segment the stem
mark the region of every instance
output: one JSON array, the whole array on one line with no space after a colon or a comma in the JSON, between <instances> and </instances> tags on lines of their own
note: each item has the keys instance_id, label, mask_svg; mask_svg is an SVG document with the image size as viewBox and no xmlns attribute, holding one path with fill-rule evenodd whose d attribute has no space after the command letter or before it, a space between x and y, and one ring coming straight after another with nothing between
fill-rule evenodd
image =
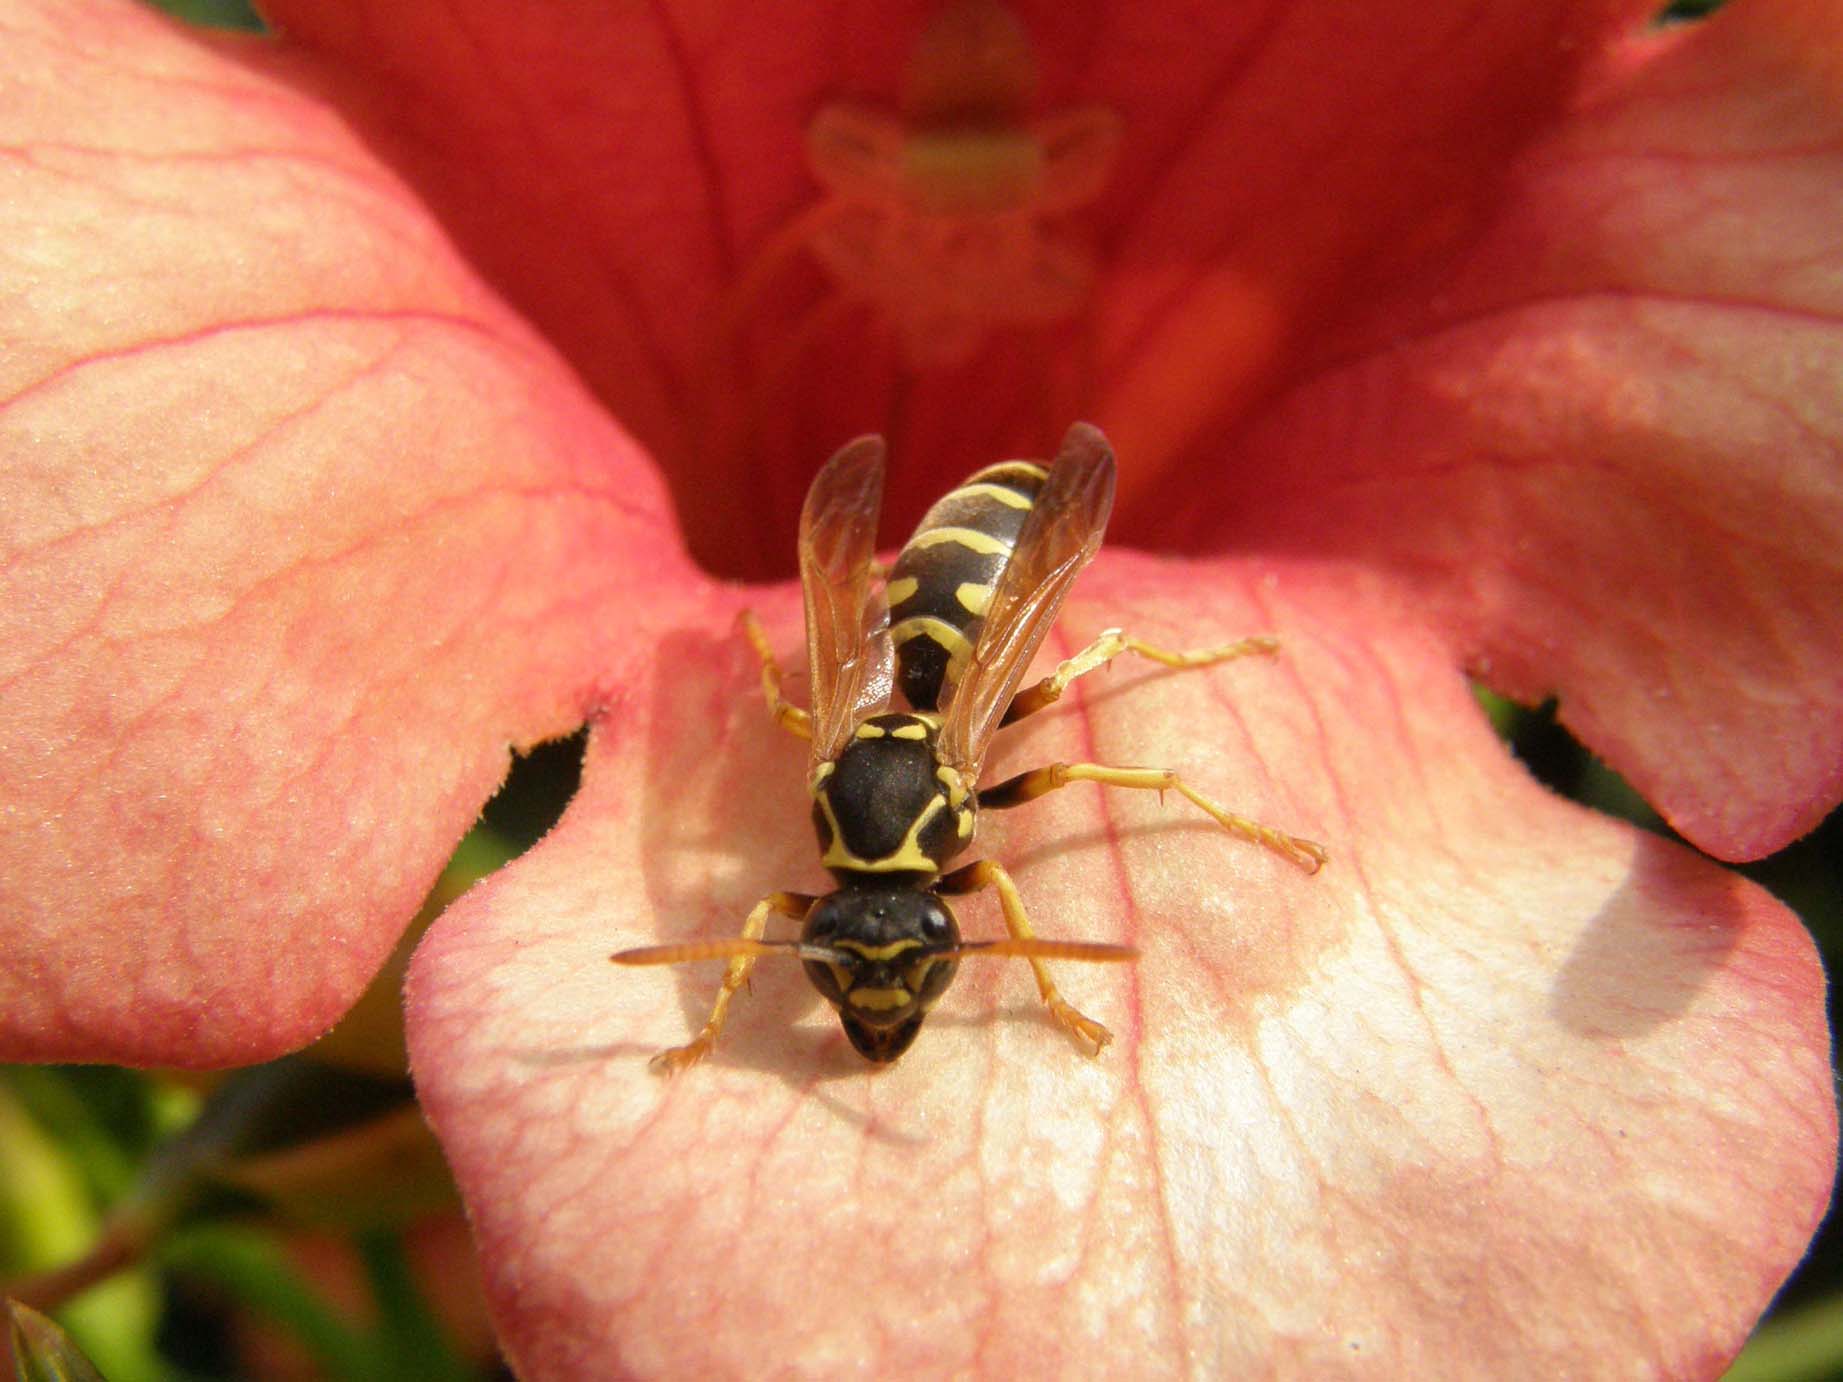
<instances>
[{"instance_id":1,"label":"stem","mask_svg":"<svg viewBox=\"0 0 1843 1382\"><path fill-rule=\"evenodd\" d=\"M153 1239L147 1221L139 1215L126 1215L107 1226L85 1255L65 1265L0 1283L0 1297L10 1297L45 1313L56 1310L66 1301L120 1271L137 1263L146 1253Z\"/></svg>"}]
</instances>

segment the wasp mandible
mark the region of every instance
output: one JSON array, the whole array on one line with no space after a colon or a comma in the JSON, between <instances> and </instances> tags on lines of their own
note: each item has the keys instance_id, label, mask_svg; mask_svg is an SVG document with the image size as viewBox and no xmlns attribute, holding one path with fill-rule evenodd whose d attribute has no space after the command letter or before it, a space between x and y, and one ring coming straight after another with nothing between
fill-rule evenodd
<instances>
[{"instance_id":1,"label":"wasp mandible","mask_svg":"<svg viewBox=\"0 0 1843 1382\"><path fill-rule=\"evenodd\" d=\"M622 964L667 964L723 957L730 962L709 1019L693 1041L655 1056L654 1069L670 1074L709 1054L731 1003L759 957L794 956L840 1018L851 1045L873 1062L891 1062L906 1051L966 957L1022 957L1032 965L1043 1000L1057 1021L1094 1055L1112 1034L1064 1000L1045 967L1045 960L1130 961L1138 952L1127 946L1038 938L1009 872L991 858L947 868L975 841L979 811L1016 807L1073 782L1179 793L1228 830L1315 873L1327 857L1321 846L1227 811L1169 770L1056 762L980 788L985 754L997 729L1056 703L1071 682L1128 651L1172 668L1195 668L1278 650L1271 636L1190 652L1163 651L1113 628L1022 693L1019 684L1079 572L1098 550L1114 499L1113 452L1097 428L1077 422L1050 466L1015 459L979 470L932 507L883 580L874 555L885 450L881 437L860 437L836 453L813 481L802 511L798 548L805 609L812 706L802 710L783 697L779 665L756 619L745 611L740 625L760 659L763 692L774 720L810 745L808 785L822 861L838 884L828 895L774 892L754 906L737 938L623 950L611 958ZM964 941L946 897L995 889L1010 937L1002 940ZM799 940L766 940L766 923L777 914L804 923ZM898 688L910 709L889 708Z\"/></svg>"}]
</instances>

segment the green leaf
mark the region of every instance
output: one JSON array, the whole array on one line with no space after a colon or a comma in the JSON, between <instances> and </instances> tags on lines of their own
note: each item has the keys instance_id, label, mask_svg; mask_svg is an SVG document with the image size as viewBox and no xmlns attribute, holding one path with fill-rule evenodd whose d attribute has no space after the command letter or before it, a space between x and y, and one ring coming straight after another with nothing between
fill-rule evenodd
<instances>
[{"instance_id":1,"label":"green leaf","mask_svg":"<svg viewBox=\"0 0 1843 1382\"><path fill-rule=\"evenodd\" d=\"M190 23L204 27L233 29L260 32L265 30L266 26L247 0L150 0L154 7Z\"/></svg>"},{"instance_id":2,"label":"green leaf","mask_svg":"<svg viewBox=\"0 0 1843 1382\"><path fill-rule=\"evenodd\" d=\"M173 1233L157 1250L160 1261L177 1274L208 1284L238 1304L286 1329L301 1345L325 1376L338 1382L372 1382L383 1374L379 1350L341 1317L287 1260L268 1233L229 1225L202 1225Z\"/></svg>"},{"instance_id":3,"label":"green leaf","mask_svg":"<svg viewBox=\"0 0 1843 1382\"><path fill-rule=\"evenodd\" d=\"M458 1198L440 1150L417 1108L410 1106L273 1151L223 1160L209 1170L213 1180L264 1199L294 1222L325 1228L368 1229L405 1224L432 1212L457 1207Z\"/></svg>"},{"instance_id":4,"label":"green leaf","mask_svg":"<svg viewBox=\"0 0 1843 1382\"><path fill-rule=\"evenodd\" d=\"M1776 1315L1760 1326L1724 1377L1724 1382L1826 1382L1843 1374L1843 1297L1833 1296L1783 1315Z\"/></svg>"},{"instance_id":5,"label":"green leaf","mask_svg":"<svg viewBox=\"0 0 1843 1382\"><path fill-rule=\"evenodd\" d=\"M357 1241L379 1314L378 1343L387 1361L388 1376L408 1382L467 1382L478 1374L456 1352L418 1287L398 1235L374 1232L361 1235Z\"/></svg>"}]
</instances>

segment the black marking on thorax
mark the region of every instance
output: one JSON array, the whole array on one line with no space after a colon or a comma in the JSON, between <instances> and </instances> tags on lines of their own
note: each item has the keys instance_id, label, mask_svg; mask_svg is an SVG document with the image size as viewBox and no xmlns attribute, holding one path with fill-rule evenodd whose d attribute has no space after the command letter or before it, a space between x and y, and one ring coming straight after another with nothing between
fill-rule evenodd
<instances>
[{"instance_id":1,"label":"black marking on thorax","mask_svg":"<svg viewBox=\"0 0 1843 1382\"><path fill-rule=\"evenodd\" d=\"M865 875L891 881L906 877L919 881L930 879L972 839L977 804L955 771L939 762L934 748L939 724L930 716L890 713L865 719L836 760L821 767L813 785L813 818L825 866L846 881Z\"/></svg>"}]
</instances>

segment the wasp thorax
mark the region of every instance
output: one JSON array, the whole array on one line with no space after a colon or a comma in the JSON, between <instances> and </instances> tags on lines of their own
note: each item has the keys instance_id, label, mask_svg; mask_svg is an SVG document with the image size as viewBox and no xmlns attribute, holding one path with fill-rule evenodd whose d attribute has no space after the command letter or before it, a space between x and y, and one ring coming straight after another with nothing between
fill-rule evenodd
<instances>
[{"instance_id":1,"label":"wasp thorax","mask_svg":"<svg viewBox=\"0 0 1843 1382\"><path fill-rule=\"evenodd\" d=\"M963 849L972 835L973 809L959 780L946 781L935 749L936 721L922 715L891 713L869 717L858 724L848 745L815 779L813 817L824 864L844 882L877 885L904 877L927 879L941 872L946 862Z\"/></svg>"},{"instance_id":2,"label":"wasp thorax","mask_svg":"<svg viewBox=\"0 0 1843 1382\"><path fill-rule=\"evenodd\" d=\"M961 942L957 924L948 906L937 896L911 889L846 888L822 898L808 914L802 940L832 951L832 958L804 961L810 981L837 1010L848 1037L859 1052L873 1061L893 1061L910 1046L926 1014L951 982L959 961L949 955Z\"/></svg>"}]
</instances>

